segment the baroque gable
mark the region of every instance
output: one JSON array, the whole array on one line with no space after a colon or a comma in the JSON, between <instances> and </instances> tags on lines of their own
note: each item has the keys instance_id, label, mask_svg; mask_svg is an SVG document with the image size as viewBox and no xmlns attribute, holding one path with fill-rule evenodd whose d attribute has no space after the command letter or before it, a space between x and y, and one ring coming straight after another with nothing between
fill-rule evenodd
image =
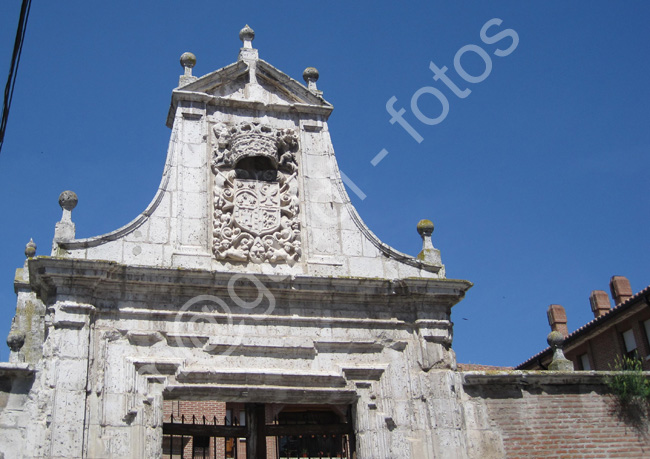
<instances>
[{"instance_id":1,"label":"baroque gable","mask_svg":"<svg viewBox=\"0 0 650 459\"><path fill-rule=\"evenodd\" d=\"M76 239L70 209L65 211L56 233L53 256L107 260L144 266L171 267L245 273L276 273L285 275L344 276L392 279L410 277L445 278L445 272L438 252L431 243L431 230L422 232L424 252L416 258L399 252L379 240L362 221L353 206L343 184L331 141L327 121L333 109L316 85L320 74L311 66L303 72L303 85L258 57L250 39L244 38L238 61L200 77L192 75L197 58L189 52L180 57L184 72L173 92L167 120L171 135L162 181L151 204L130 223L110 233L85 239Z\"/></svg>"}]
</instances>

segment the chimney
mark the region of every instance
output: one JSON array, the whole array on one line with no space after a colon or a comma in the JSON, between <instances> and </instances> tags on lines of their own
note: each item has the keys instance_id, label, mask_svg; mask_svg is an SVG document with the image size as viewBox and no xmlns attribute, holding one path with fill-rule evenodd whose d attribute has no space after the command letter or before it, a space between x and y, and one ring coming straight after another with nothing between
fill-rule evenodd
<instances>
[{"instance_id":1,"label":"chimney","mask_svg":"<svg viewBox=\"0 0 650 459\"><path fill-rule=\"evenodd\" d=\"M626 301L633 296L630 283L626 277L622 276L613 276L610 281L610 288L612 296L614 300L615 305L617 306Z\"/></svg>"},{"instance_id":2,"label":"chimney","mask_svg":"<svg viewBox=\"0 0 650 459\"><path fill-rule=\"evenodd\" d=\"M597 318L609 312L611 308L610 304L610 300L608 295L605 291L599 290L595 290L591 292L589 299L590 299L591 308L595 318Z\"/></svg>"},{"instance_id":3,"label":"chimney","mask_svg":"<svg viewBox=\"0 0 650 459\"><path fill-rule=\"evenodd\" d=\"M565 338L568 336L567 321L566 313L564 307L557 304L553 304L549 306L547 313L548 321L552 331L556 331L562 334Z\"/></svg>"}]
</instances>

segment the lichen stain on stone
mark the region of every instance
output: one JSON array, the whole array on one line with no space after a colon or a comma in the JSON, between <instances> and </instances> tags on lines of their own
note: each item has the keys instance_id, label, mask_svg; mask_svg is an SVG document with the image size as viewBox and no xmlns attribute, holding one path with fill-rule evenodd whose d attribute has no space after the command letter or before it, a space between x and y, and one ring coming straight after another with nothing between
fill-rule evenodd
<instances>
[{"instance_id":1,"label":"lichen stain on stone","mask_svg":"<svg viewBox=\"0 0 650 459\"><path fill-rule=\"evenodd\" d=\"M36 306L33 300L27 300L24 306L21 319L22 326L21 328L26 338L27 345L22 347L27 362L35 361L41 356L33 355L34 346L33 345L33 340L38 334L33 331L33 319Z\"/></svg>"}]
</instances>

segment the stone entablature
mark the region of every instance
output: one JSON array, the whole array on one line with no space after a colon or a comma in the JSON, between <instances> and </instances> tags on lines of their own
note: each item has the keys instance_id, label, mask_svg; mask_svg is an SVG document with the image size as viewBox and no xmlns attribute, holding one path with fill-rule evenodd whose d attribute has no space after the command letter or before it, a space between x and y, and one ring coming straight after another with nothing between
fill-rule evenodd
<instances>
[{"instance_id":1,"label":"stone entablature","mask_svg":"<svg viewBox=\"0 0 650 459\"><path fill-rule=\"evenodd\" d=\"M163 400L206 400L276 403L353 404L360 414L357 422L358 458L409 457L411 437L416 434L419 450L426 451L432 434L425 413L428 405L447 406L456 395L435 389L455 365L451 342L450 309L472 285L467 281L443 279L407 279L396 281L362 278L337 278L227 273L201 270L179 270L121 265L115 262L39 257L28 260L25 281L48 312L44 325L48 333L43 345L44 360L37 361L33 396L26 407L59 407L42 412L49 424L28 423L23 434L39 444L34 457L160 457ZM69 423L69 419L87 419L87 425ZM387 417L398 426L386 430ZM443 427L435 435L452 434Z\"/></svg>"},{"instance_id":2,"label":"stone entablature","mask_svg":"<svg viewBox=\"0 0 650 459\"><path fill-rule=\"evenodd\" d=\"M258 298L261 291L273 298L273 309L261 308L254 320L274 322L282 320L293 323L336 323L371 324L375 327L415 330L421 329L438 330L437 336L425 334L428 341L451 344L450 310L473 284L465 280L412 278L397 280L300 276L288 276L280 274L245 274L199 270L179 270L127 265L106 261L36 257L28 261L29 285L32 291L46 306L59 301L74 301L81 304L92 304L106 310L117 310L124 297L123 291L128 289L130 296L124 310L146 315L190 316L201 309L201 302L195 304L190 301L208 294L213 298L223 298L228 310L211 312L215 317L230 316L235 320L252 316L251 309L241 305L249 300Z\"/></svg>"}]
</instances>

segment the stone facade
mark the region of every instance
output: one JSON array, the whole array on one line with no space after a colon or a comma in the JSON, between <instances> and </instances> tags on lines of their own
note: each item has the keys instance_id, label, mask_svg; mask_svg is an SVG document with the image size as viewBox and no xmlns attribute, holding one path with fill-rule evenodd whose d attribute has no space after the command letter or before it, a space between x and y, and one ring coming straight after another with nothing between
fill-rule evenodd
<instances>
[{"instance_id":1,"label":"stone facade","mask_svg":"<svg viewBox=\"0 0 650 459\"><path fill-rule=\"evenodd\" d=\"M469 281L447 279L439 251L431 245L432 222L423 220L417 228L423 239L423 250L417 258L402 254L378 240L357 215L342 184L326 122L332 110L317 87L318 71L307 68L304 86L263 61L252 46L253 32L248 26L239 34L244 44L235 63L199 78L192 75L195 57L187 52L180 58L185 71L173 93L168 119L171 137L161 185L150 205L133 222L108 234L77 240L72 215L77 200L73 192L61 194L62 220L57 224L51 256L38 256L28 247L26 264L16 274L17 310L10 336L10 362L0 366L0 452L6 457L69 458L162 458L169 403L227 403L245 407L247 424L227 435L246 438L246 457L270 457L259 431L278 432L268 414L313 407L339 414L350 425L351 458L503 458L504 444L499 430L489 420L482 398L466 394L464 374L457 372L452 345L451 309L472 285ZM346 427L334 422L330 429Z\"/></svg>"}]
</instances>

